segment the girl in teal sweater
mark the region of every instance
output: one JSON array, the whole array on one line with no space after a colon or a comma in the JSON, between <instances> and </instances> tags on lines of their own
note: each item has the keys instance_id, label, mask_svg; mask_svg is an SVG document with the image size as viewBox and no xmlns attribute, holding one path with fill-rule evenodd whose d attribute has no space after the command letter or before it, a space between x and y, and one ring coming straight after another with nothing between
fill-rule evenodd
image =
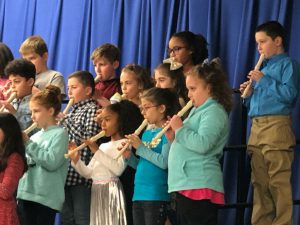
<instances>
[{"instance_id":1,"label":"girl in teal sweater","mask_svg":"<svg viewBox=\"0 0 300 225\"><path fill-rule=\"evenodd\" d=\"M186 85L188 89L188 96L192 100L194 107L190 112L188 117L183 121L176 115L169 121L173 132L169 131L167 135L170 140L173 140L169 155L169 169L168 184L169 192L176 192L177 212L180 224L191 225L217 225L217 204L224 204L224 195L222 174L221 167L219 162L223 153L223 148L227 141L229 133L229 125L228 112L230 111L232 103L231 90L228 85L224 74L219 63L214 61L208 64L203 64L195 68L195 70L188 74L186 80Z\"/></svg>"},{"instance_id":2,"label":"girl in teal sweater","mask_svg":"<svg viewBox=\"0 0 300 225\"><path fill-rule=\"evenodd\" d=\"M142 134L142 140L136 135L134 134L127 136L136 150L136 155L140 156L138 160L132 153L129 164L136 169L133 200L133 217L134 225L164 225L166 218L166 206L169 199L167 183L167 174L169 147L170 147L165 136L163 136L161 142L156 147L150 148L146 144L150 142L162 128L163 124L167 121L167 117L173 115L179 111L180 107L177 95L168 89L152 88L144 93L141 98L141 107L144 117L151 126Z\"/></svg>"},{"instance_id":3,"label":"girl in teal sweater","mask_svg":"<svg viewBox=\"0 0 300 225\"><path fill-rule=\"evenodd\" d=\"M29 167L27 171L19 182L17 197L19 206L25 225L53 225L56 212L61 210L64 200L64 186L68 167L68 163L64 156L67 151L68 141L68 134L61 128L56 125L56 117L61 108L60 91L58 87L50 85L42 91L35 94L30 101L30 108L32 112L32 119L41 130L29 138L24 133L24 138L26 141L26 147L27 163Z\"/></svg>"}]
</instances>

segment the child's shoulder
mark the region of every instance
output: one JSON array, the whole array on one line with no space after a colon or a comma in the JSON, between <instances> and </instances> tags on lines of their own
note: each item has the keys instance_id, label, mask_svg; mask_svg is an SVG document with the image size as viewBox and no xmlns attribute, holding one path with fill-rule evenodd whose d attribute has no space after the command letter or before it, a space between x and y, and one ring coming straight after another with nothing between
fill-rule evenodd
<instances>
[{"instance_id":1,"label":"child's shoulder","mask_svg":"<svg viewBox=\"0 0 300 225\"><path fill-rule=\"evenodd\" d=\"M52 76L57 75L58 76L62 76L62 73L58 71L50 69L47 70L41 73L42 75L47 76Z\"/></svg>"},{"instance_id":2,"label":"child's shoulder","mask_svg":"<svg viewBox=\"0 0 300 225\"><path fill-rule=\"evenodd\" d=\"M99 107L97 103L94 99L90 98L85 100L84 100L77 103L77 108L80 108L80 110L85 110L89 111L93 110L97 110Z\"/></svg>"}]
</instances>

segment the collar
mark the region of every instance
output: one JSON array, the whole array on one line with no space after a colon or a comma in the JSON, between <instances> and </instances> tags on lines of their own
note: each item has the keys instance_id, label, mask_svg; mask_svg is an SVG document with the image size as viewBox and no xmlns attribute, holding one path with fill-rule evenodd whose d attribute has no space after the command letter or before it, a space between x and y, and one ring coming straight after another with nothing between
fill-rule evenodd
<instances>
[{"instance_id":1,"label":"collar","mask_svg":"<svg viewBox=\"0 0 300 225\"><path fill-rule=\"evenodd\" d=\"M32 96L32 94L25 96L22 98L16 98L13 102L13 103L17 103L20 104L22 102L29 102Z\"/></svg>"},{"instance_id":2,"label":"collar","mask_svg":"<svg viewBox=\"0 0 300 225\"><path fill-rule=\"evenodd\" d=\"M265 60L266 65L268 64L272 64L276 63L284 58L288 57L289 56L285 53L280 53L282 54L278 54L274 55L270 58Z\"/></svg>"},{"instance_id":3,"label":"collar","mask_svg":"<svg viewBox=\"0 0 300 225\"><path fill-rule=\"evenodd\" d=\"M40 129L44 132L46 132L50 130L56 129L58 126L56 125L50 125L52 126L48 126L47 129Z\"/></svg>"},{"instance_id":4,"label":"collar","mask_svg":"<svg viewBox=\"0 0 300 225\"><path fill-rule=\"evenodd\" d=\"M84 100L83 100L73 105L74 110L75 109L78 108L87 104L92 104L90 103L95 104L97 104L95 100L91 98L88 99Z\"/></svg>"},{"instance_id":5,"label":"collar","mask_svg":"<svg viewBox=\"0 0 300 225\"><path fill-rule=\"evenodd\" d=\"M119 81L119 78L113 78L113 79L102 81L103 84L108 84L116 82L114 81Z\"/></svg>"},{"instance_id":6,"label":"collar","mask_svg":"<svg viewBox=\"0 0 300 225\"><path fill-rule=\"evenodd\" d=\"M211 105L216 103L216 99L215 101L212 97L209 97L203 104L197 107L192 108L191 114L195 112L201 111L210 106Z\"/></svg>"}]
</instances>

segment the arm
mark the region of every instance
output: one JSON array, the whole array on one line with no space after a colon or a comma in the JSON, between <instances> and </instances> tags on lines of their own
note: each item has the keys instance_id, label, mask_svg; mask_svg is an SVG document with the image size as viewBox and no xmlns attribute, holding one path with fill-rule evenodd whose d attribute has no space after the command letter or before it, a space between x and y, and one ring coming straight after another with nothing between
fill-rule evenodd
<instances>
[{"instance_id":1,"label":"arm","mask_svg":"<svg viewBox=\"0 0 300 225\"><path fill-rule=\"evenodd\" d=\"M137 163L138 165L139 160L132 152L131 155L129 159L128 160L127 164L134 169L138 168L137 167Z\"/></svg>"},{"instance_id":2,"label":"arm","mask_svg":"<svg viewBox=\"0 0 300 225\"><path fill-rule=\"evenodd\" d=\"M191 122L199 124L198 130L194 130L187 126L186 124L182 127L176 130L175 135L175 141L186 147L189 150L201 154L205 154L210 151L213 146L224 136L224 130L228 125L228 117L226 113L218 108L214 107L210 110L205 112L201 115L201 121L189 121Z\"/></svg>"},{"instance_id":3,"label":"arm","mask_svg":"<svg viewBox=\"0 0 300 225\"><path fill-rule=\"evenodd\" d=\"M65 125L69 131L71 131L73 137L76 142L77 145L81 144L81 140L86 140L97 134L97 133L101 131L97 123L94 119L96 115L97 108L89 108L83 113L85 114L79 117L76 121L72 121L74 120L67 116L66 117L65 121L63 123L64 127Z\"/></svg>"},{"instance_id":4,"label":"arm","mask_svg":"<svg viewBox=\"0 0 300 225\"><path fill-rule=\"evenodd\" d=\"M91 178L93 171L94 160L93 157L88 165L84 165L86 164L81 160L79 159L76 163L73 161L71 161L71 164L79 174L87 179L91 179Z\"/></svg>"},{"instance_id":5,"label":"arm","mask_svg":"<svg viewBox=\"0 0 300 225\"><path fill-rule=\"evenodd\" d=\"M141 144L138 148L136 152L136 154L145 159L146 159L155 165L161 168L162 169L167 169L168 165L168 158L170 146L167 142L162 145L162 149L161 153L158 153L148 148L143 144Z\"/></svg>"},{"instance_id":6,"label":"arm","mask_svg":"<svg viewBox=\"0 0 300 225\"><path fill-rule=\"evenodd\" d=\"M102 151L100 149L95 153L93 158L98 161L111 171L111 172L117 176L119 176L122 174L126 167L126 165L125 161L123 157L121 157L117 160L114 159L107 155Z\"/></svg>"},{"instance_id":7,"label":"arm","mask_svg":"<svg viewBox=\"0 0 300 225\"><path fill-rule=\"evenodd\" d=\"M65 83L64 78L61 73L57 72L53 75L53 76L49 83L56 86L60 88L61 92L61 94L65 95Z\"/></svg>"},{"instance_id":8,"label":"arm","mask_svg":"<svg viewBox=\"0 0 300 225\"><path fill-rule=\"evenodd\" d=\"M68 137L67 133L62 130L61 129L62 132L57 133L51 138L51 142L48 146L44 146L36 143L31 140L29 140L26 144L26 153L39 165L50 171L56 170L58 168L65 162L64 154L67 152L68 144Z\"/></svg>"},{"instance_id":9,"label":"arm","mask_svg":"<svg viewBox=\"0 0 300 225\"><path fill-rule=\"evenodd\" d=\"M5 200L6 200L13 197L18 185L19 180L22 176L23 175L24 165L23 161L20 156L15 154L10 156L7 163L7 166L3 172L4 172L4 176L2 181L0 184L0 199Z\"/></svg>"},{"instance_id":10,"label":"arm","mask_svg":"<svg viewBox=\"0 0 300 225\"><path fill-rule=\"evenodd\" d=\"M284 65L283 66L279 72L282 76L281 80L277 79L274 79L274 76L268 74L268 70L266 73L258 82L255 88L260 87L264 89L268 94L278 98L281 102L284 102L289 104L293 102L298 93L299 77L300 76L296 73L297 69L296 67L293 63L289 63Z\"/></svg>"}]
</instances>

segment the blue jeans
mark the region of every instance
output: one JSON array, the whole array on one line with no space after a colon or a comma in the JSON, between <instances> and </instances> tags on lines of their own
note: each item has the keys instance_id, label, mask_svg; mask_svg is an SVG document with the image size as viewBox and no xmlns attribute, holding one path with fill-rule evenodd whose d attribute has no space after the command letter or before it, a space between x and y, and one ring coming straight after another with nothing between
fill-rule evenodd
<instances>
[{"instance_id":1,"label":"blue jeans","mask_svg":"<svg viewBox=\"0 0 300 225\"><path fill-rule=\"evenodd\" d=\"M134 201L133 204L133 219L134 225L164 225L166 220L166 218L167 202L163 201Z\"/></svg>"},{"instance_id":2,"label":"blue jeans","mask_svg":"<svg viewBox=\"0 0 300 225\"><path fill-rule=\"evenodd\" d=\"M91 189L86 186L82 185L78 185L76 186L71 186L65 187L65 200L62 211L61 212L61 224L64 225L88 225L90 222L90 211L91 193Z\"/></svg>"}]
</instances>

